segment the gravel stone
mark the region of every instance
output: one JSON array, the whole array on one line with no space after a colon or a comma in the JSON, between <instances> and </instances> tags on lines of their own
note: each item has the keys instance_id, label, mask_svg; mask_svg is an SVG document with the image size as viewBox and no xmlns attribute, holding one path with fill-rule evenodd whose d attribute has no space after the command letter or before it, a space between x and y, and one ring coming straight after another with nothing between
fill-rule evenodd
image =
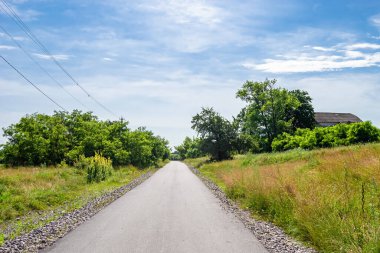
<instances>
[{"instance_id":1,"label":"gravel stone","mask_svg":"<svg viewBox=\"0 0 380 253\"><path fill-rule=\"evenodd\" d=\"M85 206L81 208L68 213L61 212L62 216L40 228L35 229L29 233L20 236L12 240L5 241L5 242L0 248L0 253L32 252L37 252L52 244L57 240L90 218L102 209L149 178L155 172L148 172L143 175L135 179L128 184L113 191L105 194L88 202Z\"/></svg>"},{"instance_id":2,"label":"gravel stone","mask_svg":"<svg viewBox=\"0 0 380 253\"><path fill-rule=\"evenodd\" d=\"M256 220L251 217L249 211L240 209L237 204L227 198L226 194L214 183L210 180L205 177L195 168L189 165L187 165L192 172L200 178L203 182L220 201L223 209L234 214L255 236L263 245L269 252L274 253L282 253L286 252L297 253L317 253L316 249L309 248L303 245L287 235L285 233L282 229L269 222L261 221Z\"/></svg>"}]
</instances>

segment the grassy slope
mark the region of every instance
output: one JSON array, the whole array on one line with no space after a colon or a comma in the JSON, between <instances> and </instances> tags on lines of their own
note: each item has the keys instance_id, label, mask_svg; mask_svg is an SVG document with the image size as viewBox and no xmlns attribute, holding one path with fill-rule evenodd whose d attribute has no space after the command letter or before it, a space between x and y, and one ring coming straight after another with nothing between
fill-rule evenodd
<instances>
[{"instance_id":1,"label":"grassy slope","mask_svg":"<svg viewBox=\"0 0 380 253\"><path fill-rule=\"evenodd\" d=\"M310 151L296 150L280 153L239 156L233 160L215 163L204 163L205 159L195 159L186 161L195 166L200 166L200 171L223 188L229 197L238 201L243 208L248 208L254 216L269 220L282 227L290 234L317 247L322 252L380 252L380 143L361 146L356 146Z\"/></svg>"},{"instance_id":2,"label":"grassy slope","mask_svg":"<svg viewBox=\"0 0 380 253\"><path fill-rule=\"evenodd\" d=\"M105 181L100 183L87 184L86 179L86 172L72 168L8 168L0 167L0 246L5 239L9 239L43 225L56 218L62 213L71 211L85 205L88 201L105 193L113 190L128 183L134 179L149 171L150 170L140 170L133 167L128 167L116 169L112 176Z\"/></svg>"}]
</instances>

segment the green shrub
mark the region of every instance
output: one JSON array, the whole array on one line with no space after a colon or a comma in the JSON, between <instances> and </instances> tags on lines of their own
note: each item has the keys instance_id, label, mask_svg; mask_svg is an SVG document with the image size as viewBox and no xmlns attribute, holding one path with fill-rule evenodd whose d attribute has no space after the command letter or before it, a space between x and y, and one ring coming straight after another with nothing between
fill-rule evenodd
<instances>
[{"instance_id":1,"label":"green shrub","mask_svg":"<svg viewBox=\"0 0 380 253\"><path fill-rule=\"evenodd\" d=\"M111 175L113 170L112 163L111 159L103 157L99 154L95 154L95 155L90 161L90 166L87 167L87 181L90 183L95 181L96 182L104 181L105 179Z\"/></svg>"},{"instance_id":2,"label":"green shrub","mask_svg":"<svg viewBox=\"0 0 380 253\"><path fill-rule=\"evenodd\" d=\"M75 168L83 170L83 169L87 169L88 166L90 166L91 160L90 162L91 158L88 158L83 155L80 155L78 160L75 161L74 166Z\"/></svg>"},{"instance_id":3,"label":"green shrub","mask_svg":"<svg viewBox=\"0 0 380 253\"><path fill-rule=\"evenodd\" d=\"M319 127L312 130L308 129L299 129L292 135L285 133L275 138L272 144L272 149L275 151L283 151L297 148L301 148L310 150L316 148L334 147L354 144L363 143L375 142L380 140L380 130L374 126L369 122L359 122L361 123L345 124L340 124L329 127Z\"/></svg>"},{"instance_id":4,"label":"green shrub","mask_svg":"<svg viewBox=\"0 0 380 253\"><path fill-rule=\"evenodd\" d=\"M80 159L75 163L75 167L79 169L86 169L87 171L87 182L90 183L95 182L99 182L103 181L111 175L112 175L113 170L112 163L111 159L106 158L101 155L97 153L96 152L95 156L86 158L87 157L81 156Z\"/></svg>"},{"instance_id":5,"label":"green shrub","mask_svg":"<svg viewBox=\"0 0 380 253\"><path fill-rule=\"evenodd\" d=\"M369 122L365 122L357 124L352 124L348 131L347 132L347 138L350 143L363 143L374 142L379 140L380 133L379 129L375 127Z\"/></svg>"}]
</instances>

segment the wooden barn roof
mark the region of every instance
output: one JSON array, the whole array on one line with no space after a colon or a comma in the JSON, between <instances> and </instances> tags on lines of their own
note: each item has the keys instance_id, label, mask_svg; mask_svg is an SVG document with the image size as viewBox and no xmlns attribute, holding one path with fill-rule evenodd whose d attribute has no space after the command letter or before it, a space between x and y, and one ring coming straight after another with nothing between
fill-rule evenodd
<instances>
[{"instance_id":1,"label":"wooden barn roof","mask_svg":"<svg viewBox=\"0 0 380 253\"><path fill-rule=\"evenodd\" d=\"M321 112L315 112L315 119L319 124L324 123L349 123L362 122L362 120L360 118L353 114L349 113L341 113Z\"/></svg>"}]
</instances>

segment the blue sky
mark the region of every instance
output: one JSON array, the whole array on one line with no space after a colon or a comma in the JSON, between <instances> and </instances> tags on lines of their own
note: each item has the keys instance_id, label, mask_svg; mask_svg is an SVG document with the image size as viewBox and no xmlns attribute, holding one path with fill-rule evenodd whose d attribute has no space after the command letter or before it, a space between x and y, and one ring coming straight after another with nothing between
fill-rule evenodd
<instances>
[{"instance_id":1,"label":"blue sky","mask_svg":"<svg viewBox=\"0 0 380 253\"><path fill-rule=\"evenodd\" d=\"M143 126L168 139L172 145L178 145L184 137L193 135L190 120L204 106L212 106L224 116L231 119L245 105L234 97L236 92L246 80L260 81L276 78L280 86L290 89L304 89L312 96L315 111L351 112L380 126L380 1L370 0L338 0L330 1L290 0L213 1L201 0L148 0L134 1L110 0L106 1L90 0L7 0L22 19L60 62L91 94L114 112L128 120L132 128ZM51 59L38 48L0 8L0 24L45 68L71 93L85 104L85 108L68 95L26 57L6 35L0 31L0 53L23 72L32 81L64 107L70 110L75 108L92 111L102 119L118 119L93 102L54 65ZM29 85L4 63L0 61L0 127L5 127L18 121L21 116L37 112L50 114L58 108ZM0 143L6 140L0 137Z\"/></svg>"}]
</instances>

